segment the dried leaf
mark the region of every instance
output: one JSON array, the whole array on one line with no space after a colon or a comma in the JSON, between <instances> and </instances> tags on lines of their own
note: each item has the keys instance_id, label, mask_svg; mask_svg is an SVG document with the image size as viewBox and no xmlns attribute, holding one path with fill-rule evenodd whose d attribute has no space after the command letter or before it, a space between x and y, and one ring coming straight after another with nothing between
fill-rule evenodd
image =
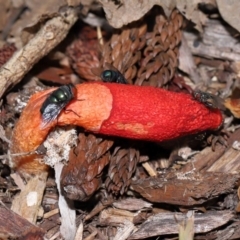
<instances>
[{"instance_id":1,"label":"dried leaf","mask_svg":"<svg viewBox=\"0 0 240 240\"><path fill-rule=\"evenodd\" d=\"M175 7L189 20L190 20L196 24L196 29L202 32L202 25L206 22L206 17L198 8L198 4L203 2L200 0L195 1L187 0L181 0L175 1L177 0L165 1L160 0L144 1L136 0L132 1L122 0L116 3L114 1L100 0L102 4L108 20L111 25L116 28L119 28L132 22L138 20L143 16L155 5L161 6L168 17L172 11Z\"/></svg>"},{"instance_id":2,"label":"dried leaf","mask_svg":"<svg viewBox=\"0 0 240 240\"><path fill-rule=\"evenodd\" d=\"M240 18L239 14L240 8L240 2L237 0L230 1L224 0L216 0L218 7L218 9L223 19L229 24L240 32L240 28L239 24Z\"/></svg>"},{"instance_id":3,"label":"dried leaf","mask_svg":"<svg viewBox=\"0 0 240 240\"><path fill-rule=\"evenodd\" d=\"M169 1L159 0L146 1L136 0L129 1L127 0L122 0L118 2L105 0L99 0L99 1L103 6L107 18L110 24L115 28L119 28L132 22L138 20L148 12L154 5L158 5L162 7L164 10L165 14L169 16L171 12L174 8L176 5L176 1L174 0Z\"/></svg>"},{"instance_id":4,"label":"dried leaf","mask_svg":"<svg viewBox=\"0 0 240 240\"><path fill-rule=\"evenodd\" d=\"M194 0L196 1L188 0L178 0L177 3L177 9L189 20L190 20L197 25L195 27L198 31L203 32L202 25L204 25L207 19L207 18L198 8L198 4L204 2L201 0Z\"/></svg>"},{"instance_id":5,"label":"dried leaf","mask_svg":"<svg viewBox=\"0 0 240 240\"><path fill-rule=\"evenodd\" d=\"M37 0L32 1L26 0L26 6L31 10L29 10L23 14L22 18L13 26L11 34L16 37L17 36L19 36L19 32L20 34L24 28L24 32L22 36L22 41L24 44L27 43L30 38L38 31L41 26L41 23L53 17L57 14L60 7L66 5L66 0L52 0L48 2L37 1Z\"/></svg>"},{"instance_id":6,"label":"dried leaf","mask_svg":"<svg viewBox=\"0 0 240 240\"><path fill-rule=\"evenodd\" d=\"M76 0L72 3L68 0L51 0L47 2L34 0L35 1L27 0L25 1L27 9L29 10L25 11L20 20L19 19L13 27L11 33L13 36L18 37L21 33L21 38L23 45L27 43L36 33L46 21L61 14L61 8L65 6L77 6L79 5L81 1L80 0Z\"/></svg>"}]
</instances>

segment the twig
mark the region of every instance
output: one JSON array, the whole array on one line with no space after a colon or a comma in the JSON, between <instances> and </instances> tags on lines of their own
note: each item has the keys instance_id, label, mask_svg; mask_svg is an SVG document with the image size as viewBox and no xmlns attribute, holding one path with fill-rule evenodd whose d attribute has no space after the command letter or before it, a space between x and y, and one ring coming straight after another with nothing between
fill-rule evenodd
<instances>
[{"instance_id":1,"label":"twig","mask_svg":"<svg viewBox=\"0 0 240 240\"><path fill-rule=\"evenodd\" d=\"M82 240L83 232L83 222L81 221L79 225L75 236L75 240Z\"/></svg>"},{"instance_id":2,"label":"twig","mask_svg":"<svg viewBox=\"0 0 240 240\"><path fill-rule=\"evenodd\" d=\"M40 59L46 55L65 38L69 30L76 21L77 19L77 11L71 7L67 7L61 11L58 15L45 23L45 24L39 31L23 48L16 52L8 62L0 68L0 80L1 78L0 87L0 98L3 94L10 86L13 86L19 82L24 76Z\"/></svg>"},{"instance_id":3,"label":"twig","mask_svg":"<svg viewBox=\"0 0 240 240\"><path fill-rule=\"evenodd\" d=\"M100 45L103 46L104 44L103 39L102 32L100 27L97 27L97 34L98 40Z\"/></svg>"},{"instance_id":4,"label":"twig","mask_svg":"<svg viewBox=\"0 0 240 240\"><path fill-rule=\"evenodd\" d=\"M58 213L59 213L59 208L57 208L55 209L50 211L44 214L43 218L49 218L54 215Z\"/></svg>"},{"instance_id":5,"label":"twig","mask_svg":"<svg viewBox=\"0 0 240 240\"><path fill-rule=\"evenodd\" d=\"M11 157L20 156L28 156L33 154L37 154L37 152L36 151L33 151L29 152L19 153L15 153L11 154L9 151L8 154L0 155L0 160L5 159L6 158L11 159Z\"/></svg>"},{"instance_id":6,"label":"twig","mask_svg":"<svg viewBox=\"0 0 240 240\"><path fill-rule=\"evenodd\" d=\"M153 177L157 176L157 175L156 171L152 168L148 162L143 163L142 165L151 177Z\"/></svg>"}]
</instances>

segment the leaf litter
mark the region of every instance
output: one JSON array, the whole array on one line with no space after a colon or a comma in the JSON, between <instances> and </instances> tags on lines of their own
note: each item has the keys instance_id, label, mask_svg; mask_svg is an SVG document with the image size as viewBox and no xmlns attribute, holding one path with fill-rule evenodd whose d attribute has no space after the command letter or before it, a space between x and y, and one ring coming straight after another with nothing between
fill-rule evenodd
<instances>
[{"instance_id":1,"label":"leaf litter","mask_svg":"<svg viewBox=\"0 0 240 240\"><path fill-rule=\"evenodd\" d=\"M2 81L0 88L2 99L0 114L1 126L1 152L3 156L0 166L1 207L0 238L44 239L50 239L129 239L147 239L179 237L181 239L206 238L217 239L239 239L239 220L237 214L239 210L239 151L235 144L239 137L238 123L239 113L239 104L237 91L239 83L238 23L238 5L228 5L231 11L227 10L225 1L153 1L122 1L77 1L20 1L14 5L9 0L2 3L0 23L1 42L0 61L1 65L0 74ZM10 168L11 154L9 150L13 128L21 112L22 106L26 105L29 98L35 91L53 86L57 87L65 82L80 83L90 81L100 81L100 73L110 65L121 72L130 84L154 86L180 92L190 92L196 88L224 98L226 129L232 128L227 148L216 141L215 152L207 142L208 134L215 134L218 138L220 133L205 133L163 143L144 142L90 134L78 127L71 140L78 139L76 146L68 145L64 136L53 135L52 141L58 153L60 161L64 164L62 173L55 167L56 173L51 169L33 176L20 176L24 180L19 181ZM98 27L83 22L89 15L96 16ZM188 148L188 157L184 159L180 150ZM48 39L57 38L57 41L42 42L41 37ZM49 146L50 156L55 154L50 142ZM48 29L51 24L55 26L53 35ZM69 221L60 220L65 216L71 217ZM45 155L45 149L39 149L41 155ZM61 147L55 145L58 141L63 143ZM51 68L58 68L56 72ZM66 213L71 211L71 216ZM20 105L16 99L20 99Z\"/></svg>"}]
</instances>

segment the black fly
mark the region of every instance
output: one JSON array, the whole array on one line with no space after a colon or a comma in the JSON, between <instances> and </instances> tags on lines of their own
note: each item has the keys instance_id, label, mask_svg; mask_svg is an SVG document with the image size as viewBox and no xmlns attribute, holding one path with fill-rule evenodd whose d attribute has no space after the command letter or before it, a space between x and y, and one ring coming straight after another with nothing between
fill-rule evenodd
<instances>
[{"instance_id":1,"label":"black fly","mask_svg":"<svg viewBox=\"0 0 240 240\"><path fill-rule=\"evenodd\" d=\"M101 74L101 78L103 81L104 82L114 82L122 84L127 84L127 82L123 75L117 70L104 70Z\"/></svg>"},{"instance_id":2,"label":"black fly","mask_svg":"<svg viewBox=\"0 0 240 240\"><path fill-rule=\"evenodd\" d=\"M66 85L60 86L60 87L52 92L46 99L43 103L41 107L40 112L42 116L42 123L40 127L45 128L47 124L48 124L57 118L60 113L71 100L74 99L75 95L75 88L73 84L68 84Z\"/></svg>"},{"instance_id":3,"label":"black fly","mask_svg":"<svg viewBox=\"0 0 240 240\"><path fill-rule=\"evenodd\" d=\"M211 109L223 109L223 100L219 97L215 95L205 92L199 91L201 90L197 90L192 93L194 99L203 104L207 107Z\"/></svg>"},{"instance_id":4,"label":"black fly","mask_svg":"<svg viewBox=\"0 0 240 240\"><path fill-rule=\"evenodd\" d=\"M116 68L110 64L106 62L105 62L103 67L101 68L95 68L91 69L92 73L97 76L100 77L103 82L117 83L124 84L128 84L128 82L120 71Z\"/></svg>"}]
</instances>

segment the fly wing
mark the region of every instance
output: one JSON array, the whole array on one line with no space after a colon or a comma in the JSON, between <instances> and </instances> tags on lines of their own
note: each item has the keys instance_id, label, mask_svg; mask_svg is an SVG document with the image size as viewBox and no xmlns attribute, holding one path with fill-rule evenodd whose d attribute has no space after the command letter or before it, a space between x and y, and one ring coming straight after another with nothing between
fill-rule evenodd
<instances>
[{"instance_id":1,"label":"fly wing","mask_svg":"<svg viewBox=\"0 0 240 240\"><path fill-rule=\"evenodd\" d=\"M53 104L48 104L45 108L42 114L42 118L41 129L44 129L48 124L56 119L62 110L65 106L67 104L63 103L61 104L57 103L59 104L55 104L51 103Z\"/></svg>"}]
</instances>

